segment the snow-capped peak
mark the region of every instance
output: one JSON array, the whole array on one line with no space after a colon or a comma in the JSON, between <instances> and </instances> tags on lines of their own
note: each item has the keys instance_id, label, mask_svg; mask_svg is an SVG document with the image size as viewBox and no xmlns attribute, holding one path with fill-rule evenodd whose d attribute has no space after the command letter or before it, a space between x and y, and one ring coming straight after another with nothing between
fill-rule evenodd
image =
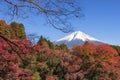
<instances>
[{"instance_id":1,"label":"snow-capped peak","mask_svg":"<svg viewBox=\"0 0 120 80\"><path fill-rule=\"evenodd\" d=\"M79 39L83 41L100 41L96 39L80 31L75 31L77 32L74 32L71 34L67 36L56 41L57 42L65 40L69 41L77 39L79 40Z\"/></svg>"},{"instance_id":2,"label":"snow-capped peak","mask_svg":"<svg viewBox=\"0 0 120 80\"><path fill-rule=\"evenodd\" d=\"M62 44L66 44L68 47L72 47L76 45L84 44L85 41L94 42L92 43L98 44L102 42L100 41L99 40L92 37L80 31L75 31L77 32L74 32L71 34L56 41L54 43L58 45Z\"/></svg>"}]
</instances>

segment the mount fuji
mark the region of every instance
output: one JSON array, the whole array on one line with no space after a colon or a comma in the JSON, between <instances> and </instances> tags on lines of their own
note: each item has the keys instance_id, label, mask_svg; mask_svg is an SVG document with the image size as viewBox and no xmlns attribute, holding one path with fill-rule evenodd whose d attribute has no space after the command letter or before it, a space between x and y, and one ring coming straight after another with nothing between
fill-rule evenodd
<instances>
[{"instance_id":1,"label":"mount fuji","mask_svg":"<svg viewBox=\"0 0 120 80\"><path fill-rule=\"evenodd\" d=\"M75 31L77 32L74 32L71 34L58 40L53 43L57 45L64 44L65 44L70 48L77 45L82 45L85 43L83 42L89 41L87 42L91 42L95 44L102 44L102 42L101 41L90 36L80 31Z\"/></svg>"}]
</instances>

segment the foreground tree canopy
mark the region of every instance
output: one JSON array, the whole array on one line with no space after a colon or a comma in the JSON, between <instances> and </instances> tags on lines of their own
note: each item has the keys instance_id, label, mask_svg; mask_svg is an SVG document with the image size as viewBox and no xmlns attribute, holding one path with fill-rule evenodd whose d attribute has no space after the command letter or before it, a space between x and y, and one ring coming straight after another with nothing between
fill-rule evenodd
<instances>
[{"instance_id":1,"label":"foreground tree canopy","mask_svg":"<svg viewBox=\"0 0 120 80\"><path fill-rule=\"evenodd\" d=\"M87 42L84 45L80 46L76 46L71 49L70 52L66 52L58 49L51 49L48 47L40 44L36 45L32 45L30 41L28 40L13 40L11 41L15 44L6 42L3 38L0 38L0 80L119 80L120 78L120 56L119 56L117 51L108 45L105 44L95 45L91 43ZM40 41L41 44L44 41Z\"/></svg>"},{"instance_id":2,"label":"foreground tree canopy","mask_svg":"<svg viewBox=\"0 0 120 80\"><path fill-rule=\"evenodd\" d=\"M81 13L80 5L79 4L80 0L1 0L0 5L1 5L0 7L0 11L1 9L0 13L6 12L7 14L11 15L12 18L16 17L14 16L21 17L25 17L29 15L30 14L34 15L32 14L42 15L47 19L48 23L52 25L55 28L60 30L64 32L68 32L72 30L71 24L68 22L70 17L74 18L72 17L76 18L80 18L82 14Z\"/></svg>"}]
</instances>

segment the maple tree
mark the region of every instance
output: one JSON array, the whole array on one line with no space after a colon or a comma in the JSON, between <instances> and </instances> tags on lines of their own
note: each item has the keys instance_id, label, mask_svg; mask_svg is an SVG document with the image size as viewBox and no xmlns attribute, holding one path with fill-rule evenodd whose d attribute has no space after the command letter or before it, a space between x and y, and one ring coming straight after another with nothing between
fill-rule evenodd
<instances>
[{"instance_id":1,"label":"maple tree","mask_svg":"<svg viewBox=\"0 0 120 80\"><path fill-rule=\"evenodd\" d=\"M23 61L22 62L20 58L22 58L22 60L23 60L26 58L22 55L26 55L21 53L25 52L26 53L27 48L23 48L23 52L18 49L15 45L9 44L1 38L0 39L0 76L1 74L0 78L5 80L8 79L23 79L30 80L31 77L30 76L31 71L26 69L26 70L20 67L21 66L23 65ZM17 55L20 51L21 55L20 53L19 56ZM24 44L21 44L22 47Z\"/></svg>"}]
</instances>

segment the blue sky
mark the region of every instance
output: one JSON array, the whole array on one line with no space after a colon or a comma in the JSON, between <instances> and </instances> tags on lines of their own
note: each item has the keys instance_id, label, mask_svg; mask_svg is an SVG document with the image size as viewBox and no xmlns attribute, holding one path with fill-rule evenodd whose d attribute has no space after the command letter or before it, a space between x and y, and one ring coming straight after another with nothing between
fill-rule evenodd
<instances>
[{"instance_id":1,"label":"blue sky","mask_svg":"<svg viewBox=\"0 0 120 80\"><path fill-rule=\"evenodd\" d=\"M117 45L120 45L120 0L80 0L80 4L82 9L82 13L86 16L83 17L79 20L74 20L71 18L73 26L75 31L80 31L85 32L85 33L90 35L104 42ZM43 16L34 16L30 15L30 17L26 19L15 19L15 21L22 23L26 26L25 27L27 34L34 33L39 36L40 35L42 35L49 39L49 40L54 41L67 35L71 33L64 33L60 31L53 28L45 22L45 20ZM0 19L7 19L7 17L1 17L0 15Z\"/></svg>"}]
</instances>

